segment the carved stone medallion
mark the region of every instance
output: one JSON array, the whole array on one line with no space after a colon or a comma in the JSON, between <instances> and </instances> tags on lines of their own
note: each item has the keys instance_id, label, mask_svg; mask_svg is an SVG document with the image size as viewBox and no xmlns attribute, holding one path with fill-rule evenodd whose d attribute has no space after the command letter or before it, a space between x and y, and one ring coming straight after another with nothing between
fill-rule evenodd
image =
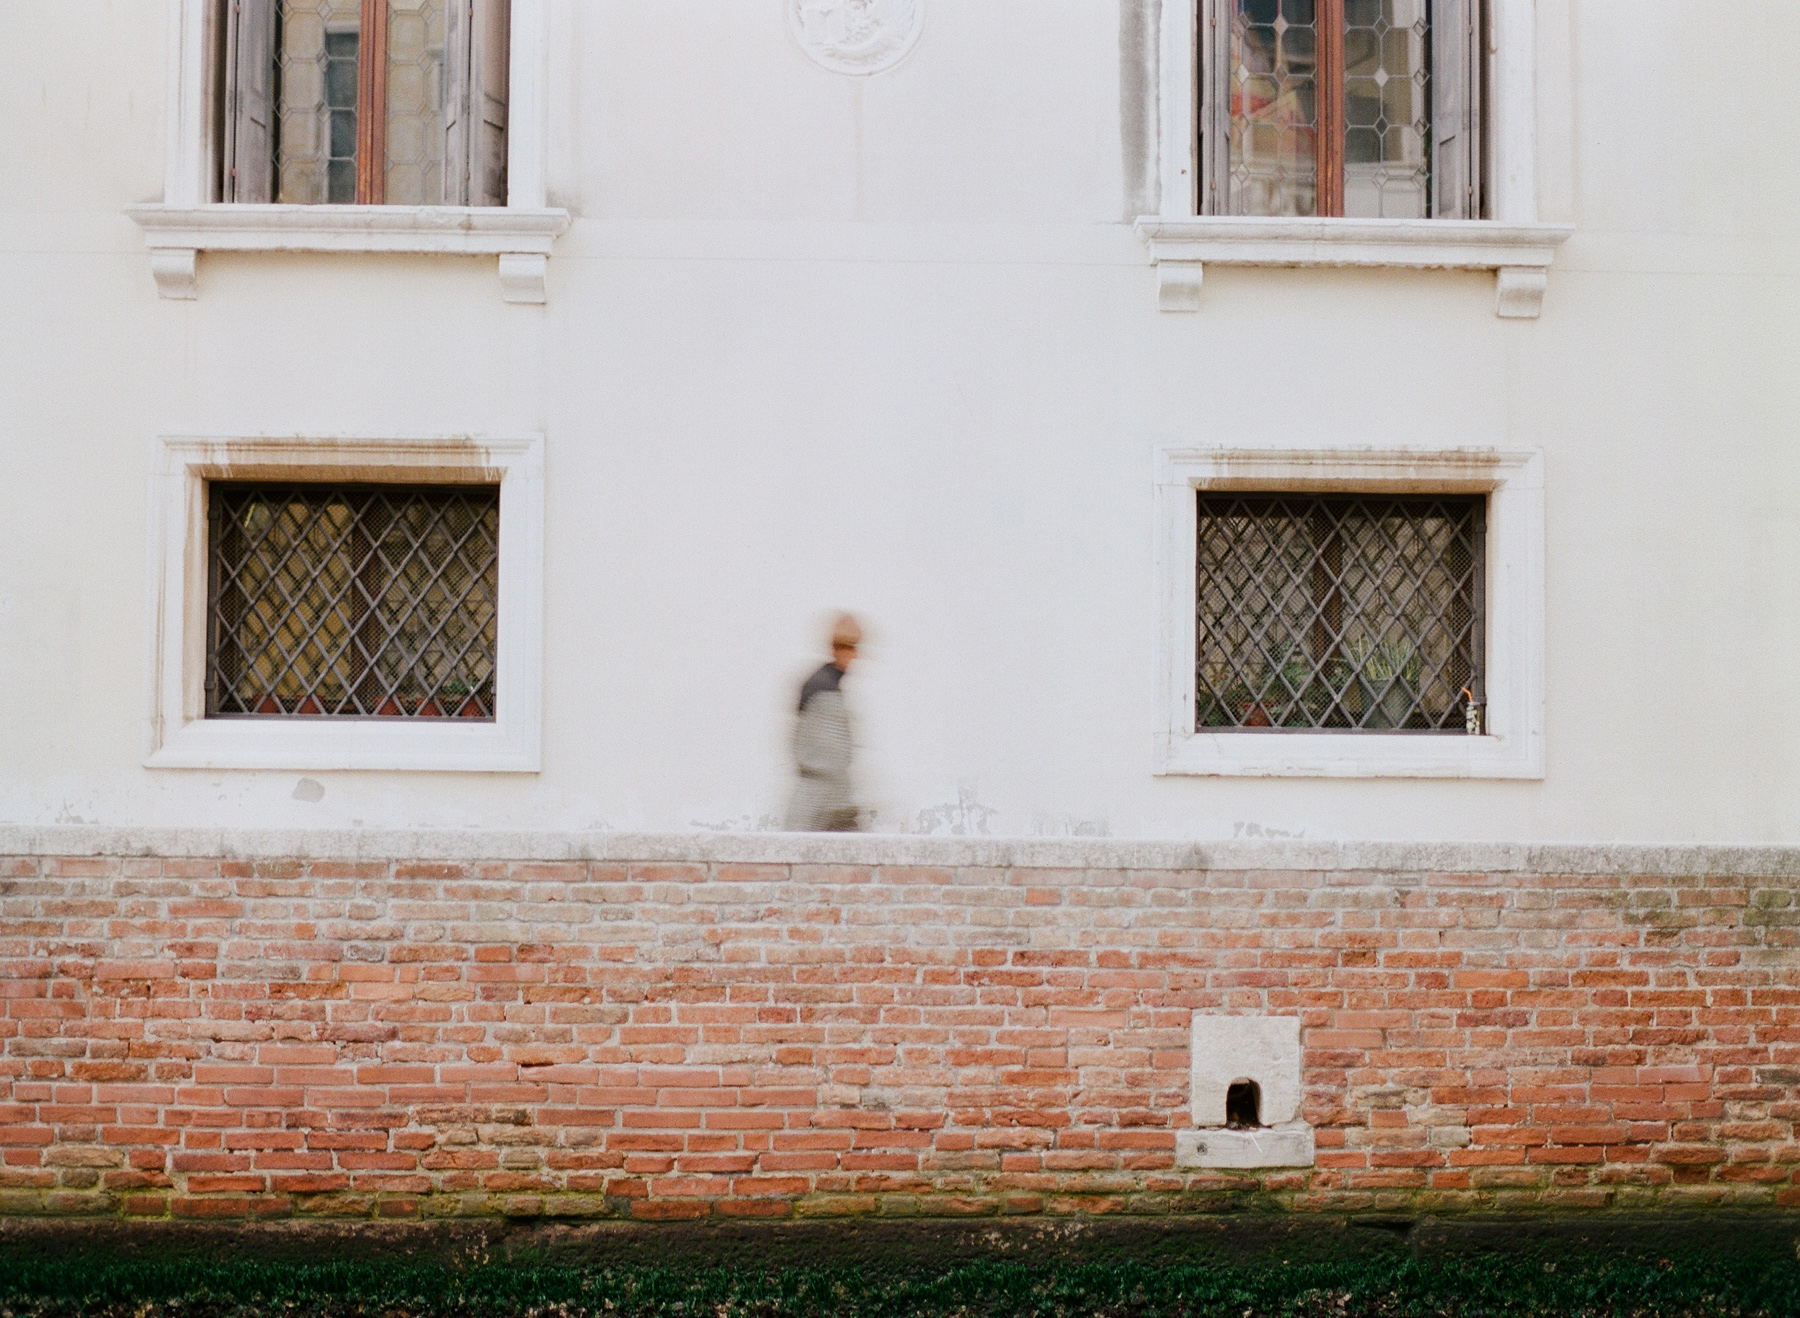
<instances>
[{"instance_id":1,"label":"carved stone medallion","mask_svg":"<svg viewBox=\"0 0 1800 1318\"><path fill-rule=\"evenodd\" d=\"M786 0L795 37L806 54L822 67L845 75L868 75L893 67L914 47L922 31L924 0Z\"/></svg>"}]
</instances>

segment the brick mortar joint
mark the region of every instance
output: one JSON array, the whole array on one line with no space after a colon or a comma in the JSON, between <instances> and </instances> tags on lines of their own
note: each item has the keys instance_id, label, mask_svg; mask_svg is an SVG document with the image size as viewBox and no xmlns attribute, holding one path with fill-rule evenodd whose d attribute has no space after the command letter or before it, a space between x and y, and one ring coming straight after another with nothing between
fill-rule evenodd
<instances>
[{"instance_id":1,"label":"brick mortar joint","mask_svg":"<svg viewBox=\"0 0 1800 1318\"><path fill-rule=\"evenodd\" d=\"M1800 879L1800 846L1697 843L1537 843L1245 840L1216 842L1118 839L969 838L892 834L812 835L770 833L633 833L459 830L279 830L200 827L166 828L90 825L0 825L0 856L43 857L282 859L387 862L580 862L717 865L748 864L826 866L1201 871L1279 870L1284 871L1610 875L1670 878L1733 875L1749 878Z\"/></svg>"}]
</instances>

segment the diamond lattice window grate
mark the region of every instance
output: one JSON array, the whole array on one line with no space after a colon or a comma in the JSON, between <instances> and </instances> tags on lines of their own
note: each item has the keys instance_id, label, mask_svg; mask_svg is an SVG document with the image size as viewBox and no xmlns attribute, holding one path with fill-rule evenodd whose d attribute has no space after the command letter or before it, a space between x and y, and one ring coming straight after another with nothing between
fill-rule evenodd
<instances>
[{"instance_id":1,"label":"diamond lattice window grate","mask_svg":"<svg viewBox=\"0 0 1800 1318\"><path fill-rule=\"evenodd\" d=\"M1463 733L1470 731L1469 706L1482 700L1485 504L1482 497L1254 495L1200 493L1198 497L1195 730Z\"/></svg>"},{"instance_id":2,"label":"diamond lattice window grate","mask_svg":"<svg viewBox=\"0 0 1800 1318\"><path fill-rule=\"evenodd\" d=\"M499 501L497 487L367 487L214 484L209 487L209 647L206 687L208 717L237 716L494 719L496 706Z\"/></svg>"}]
</instances>

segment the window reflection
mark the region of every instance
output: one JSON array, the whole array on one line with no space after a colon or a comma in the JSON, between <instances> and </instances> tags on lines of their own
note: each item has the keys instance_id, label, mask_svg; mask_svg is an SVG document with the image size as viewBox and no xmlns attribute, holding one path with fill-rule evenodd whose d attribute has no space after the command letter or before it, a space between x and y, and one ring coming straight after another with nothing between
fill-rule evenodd
<instances>
[{"instance_id":1,"label":"window reflection","mask_svg":"<svg viewBox=\"0 0 1800 1318\"><path fill-rule=\"evenodd\" d=\"M1330 214L1372 218L1425 218L1430 212L1430 151L1431 117L1428 0L1232 0L1229 54L1230 131L1228 173L1230 214L1282 216ZM1321 100L1320 87L1343 87L1336 103Z\"/></svg>"},{"instance_id":2,"label":"window reflection","mask_svg":"<svg viewBox=\"0 0 1800 1318\"><path fill-rule=\"evenodd\" d=\"M1235 213L1263 215L1309 215L1315 213L1317 176L1316 156L1317 96L1317 20L1315 0L1237 0L1231 47L1230 185Z\"/></svg>"},{"instance_id":3,"label":"window reflection","mask_svg":"<svg viewBox=\"0 0 1800 1318\"><path fill-rule=\"evenodd\" d=\"M1425 0L1345 0L1344 191L1342 215L1371 218L1423 218L1428 215L1430 110L1427 81L1428 26Z\"/></svg>"}]
</instances>

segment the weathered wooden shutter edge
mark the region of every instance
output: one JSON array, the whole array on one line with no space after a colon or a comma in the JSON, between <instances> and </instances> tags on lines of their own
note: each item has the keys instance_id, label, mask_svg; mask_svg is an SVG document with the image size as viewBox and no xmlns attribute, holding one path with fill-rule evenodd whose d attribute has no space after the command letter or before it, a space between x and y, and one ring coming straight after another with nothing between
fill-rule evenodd
<instances>
[{"instance_id":1,"label":"weathered wooden shutter edge","mask_svg":"<svg viewBox=\"0 0 1800 1318\"><path fill-rule=\"evenodd\" d=\"M508 200L508 159L510 116L511 0L473 0L471 97L469 108L469 126L472 139L469 205L505 207Z\"/></svg>"},{"instance_id":2,"label":"weathered wooden shutter edge","mask_svg":"<svg viewBox=\"0 0 1800 1318\"><path fill-rule=\"evenodd\" d=\"M1432 71L1432 215L1436 218L1478 218L1482 212L1479 145L1480 135L1479 115L1482 23L1480 0L1433 0L1431 11Z\"/></svg>"},{"instance_id":3,"label":"weathered wooden shutter edge","mask_svg":"<svg viewBox=\"0 0 1800 1318\"><path fill-rule=\"evenodd\" d=\"M276 18L277 0L227 0L226 69L220 92L226 99L224 155L221 172L221 196L225 201L241 204L265 204L274 201L274 174Z\"/></svg>"},{"instance_id":4,"label":"weathered wooden shutter edge","mask_svg":"<svg viewBox=\"0 0 1800 1318\"><path fill-rule=\"evenodd\" d=\"M469 143L471 88L471 0L446 0L444 96L445 102L444 157L442 188L444 205L459 206L469 204Z\"/></svg>"},{"instance_id":5,"label":"weathered wooden shutter edge","mask_svg":"<svg viewBox=\"0 0 1800 1318\"><path fill-rule=\"evenodd\" d=\"M1196 118L1200 134L1200 176L1197 182L1197 215L1222 215L1231 213L1229 190L1230 87L1229 64L1233 0L1198 0L1199 49L1197 63L1196 91L1198 110Z\"/></svg>"}]
</instances>

